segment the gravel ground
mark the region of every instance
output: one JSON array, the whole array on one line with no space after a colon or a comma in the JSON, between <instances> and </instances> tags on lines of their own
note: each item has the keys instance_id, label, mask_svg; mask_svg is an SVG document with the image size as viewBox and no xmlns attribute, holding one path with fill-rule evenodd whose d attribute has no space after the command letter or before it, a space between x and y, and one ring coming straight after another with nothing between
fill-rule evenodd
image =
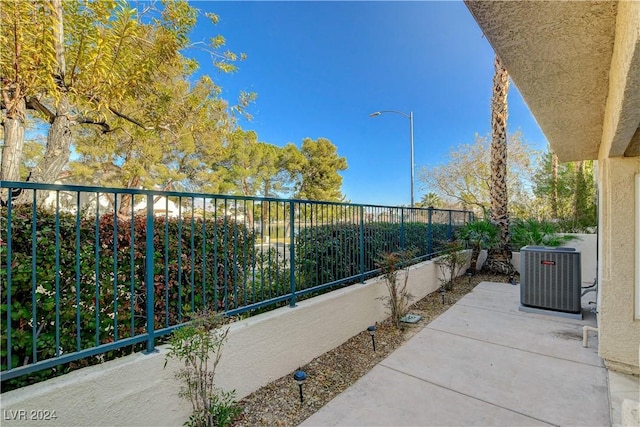
<instances>
[{"instance_id":1,"label":"gravel ground","mask_svg":"<svg viewBox=\"0 0 640 427\"><path fill-rule=\"evenodd\" d=\"M371 337L367 331L363 331L332 350L316 358L300 369L306 372L308 377L304 385L304 403L300 404L298 386L292 378L293 372L274 381L251 394L240 401L243 411L234 425L238 426L296 426L354 383L394 350L460 299L482 281L509 282L508 276L486 274L480 273L469 279L465 276L456 279L453 291L446 292L444 305L441 296L437 291L411 305L409 312L423 316L419 322L411 325L406 324L403 329L396 329L388 319L377 325L376 337L376 352L372 351Z\"/></svg>"}]
</instances>

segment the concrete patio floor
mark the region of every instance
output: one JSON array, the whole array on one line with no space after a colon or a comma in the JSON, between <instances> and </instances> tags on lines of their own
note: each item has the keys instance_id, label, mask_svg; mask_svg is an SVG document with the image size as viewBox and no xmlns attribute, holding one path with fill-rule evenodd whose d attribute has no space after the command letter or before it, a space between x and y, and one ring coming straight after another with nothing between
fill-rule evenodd
<instances>
[{"instance_id":1,"label":"concrete patio floor","mask_svg":"<svg viewBox=\"0 0 640 427\"><path fill-rule=\"evenodd\" d=\"M583 321L542 314L519 312L519 287L507 284L483 282L376 366L357 382L305 421L303 426L425 426L496 425L512 426L545 425L580 426L609 426L616 409L610 409L610 403L632 395L637 379L609 375L597 353L597 334L589 333L589 348L582 347L582 325L596 325L596 319L586 301L595 299L595 293L587 294L583 299ZM608 381L615 380L621 394L610 399ZM619 408L617 418L612 421L614 425L620 423Z\"/></svg>"}]
</instances>

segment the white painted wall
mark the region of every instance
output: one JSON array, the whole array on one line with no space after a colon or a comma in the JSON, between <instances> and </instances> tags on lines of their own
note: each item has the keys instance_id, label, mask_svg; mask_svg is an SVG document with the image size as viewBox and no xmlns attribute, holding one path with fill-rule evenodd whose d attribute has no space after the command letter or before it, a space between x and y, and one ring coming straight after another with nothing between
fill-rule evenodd
<instances>
[{"instance_id":1,"label":"white painted wall","mask_svg":"<svg viewBox=\"0 0 640 427\"><path fill-rule=\"evenodd\" d=\"M231 324L216 377L218 386L225 390L236 389L236 398L240 399L270 382L287 374L347 340L376 322L384 320L388 315L381 297L387 294L384 282L377 278L301 302L294 308L285 307ZM179 365L171 360L164 369L166 346L161 346L158 353L150 355L136 354L72 372L64 376L1 394L2 426L43 425L44 421L28 420L31 410L47 410L56 412L57 420L46 421L47 426L181 426L191 412L190 403L178 397L180 383L173 377ZM416 301L440 287L439 270L431 260L410 267L409 288ZM9 420L21 410L26 411L27 420Z\"/></svg>"},{"instance_id":2,"label":"white painted wall","mask_svg":"<svg viewBox=\"0 0 640 427\"><path fill-rule=\"evenodd\" d=\"M597 234L571 234L578 237L578 240L572 241L564 246L577 248L575 249L581 252L581 274L583 286L593 283L597 276Z\"/></svg>"}]
</instances>

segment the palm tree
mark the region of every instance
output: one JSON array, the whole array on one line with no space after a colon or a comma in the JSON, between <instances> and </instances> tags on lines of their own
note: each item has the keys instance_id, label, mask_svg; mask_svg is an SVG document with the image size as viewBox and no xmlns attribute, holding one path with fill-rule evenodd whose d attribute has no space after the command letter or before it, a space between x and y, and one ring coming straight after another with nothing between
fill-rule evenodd
<instances>
[{"instance_id":1,"label":"palm tree","mask_svg":"<svg viewBox=\"0 0 640 427\"><path fill-rule=\"evenodd\" d=\"M437 194L433 192L429 192L429 193L424 194L421 200L418 204L419 207L425 208L430 207L437 208L441 207L442 202L438 194Z\"/></svg>"},{"instance_id":2,"label":"palm tree","mask_svg":"<svg viewBox=\"0 0 640 427\"><path fill-rule=\"evenodd\" d=\"M491 154L491 171L490 194L491 200L490 221L500 229L499 243L496 248L489 250L486 265L491 272L511 275L515 272L510 260L511 256L510 248L507 184L507 133L506 129L507 117L507 97L509 86L509 74L496 53L494 64L495 72L493 83L493 92L491 104L491 123L492 131Z\"/></svg>"},{"instance_id":3,"label":"palm tree","mask_svg":"<svg viewBox=\"0 0 640 427\"><path fill-rule=\"evenodd\" d=\"M472 250L469 271L473 273L477 272L477 263L479 255L482 249L490 249L496 246L499 242L498 238L499 230L494 224L485 220L480 221L473 221L466 224L458 230L457 235L458 238L468 244L468 245Z\"/></svg>"},{"instance_id":4,"label":"palm tree","mask_svg":"<svg viewBox=\"0 0 640 427\"><path fill-rule=\"evenodd\" d=\"M534 219L520 220L516 219L513 223L511 229L512 234L511 239L514 248L520 248L529 245L558 247L579 238L574 235L565 235L559 233L559 226L555 223L544 221L538 221Z\"/></svg>"}]
</instances>

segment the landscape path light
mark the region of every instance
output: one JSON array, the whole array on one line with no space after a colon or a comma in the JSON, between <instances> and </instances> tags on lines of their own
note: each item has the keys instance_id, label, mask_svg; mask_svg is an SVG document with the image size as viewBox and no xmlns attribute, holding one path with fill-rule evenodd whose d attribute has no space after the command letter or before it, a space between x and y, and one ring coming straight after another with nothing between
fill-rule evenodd
<instances>
[{"instance_id":1,"label":"landscape path light","mask_svg":"<svg viewBox=\"0 0 640 427\"><path fill-rule=\"evenodd\" d=\"M367 330L371 336L372 340L373 349L374 353L376 351L375 338L375 333L377 329L378 328L374 325L367 327Z\"/></svg>"},{"instance_id":2,"label":"landscape path light","mask_svg":"<svg viewBox=\"0 0 640 427\"><path fill-rule=\"evenodd\" d=\"M300 402L303 403L303 389L302 391L303 384L307 378L307 374L303 371L302 370L298 370L294 375L293 377L294 379L297 383L299 387L299 390Z\"/></svg>"}]
</instances>

